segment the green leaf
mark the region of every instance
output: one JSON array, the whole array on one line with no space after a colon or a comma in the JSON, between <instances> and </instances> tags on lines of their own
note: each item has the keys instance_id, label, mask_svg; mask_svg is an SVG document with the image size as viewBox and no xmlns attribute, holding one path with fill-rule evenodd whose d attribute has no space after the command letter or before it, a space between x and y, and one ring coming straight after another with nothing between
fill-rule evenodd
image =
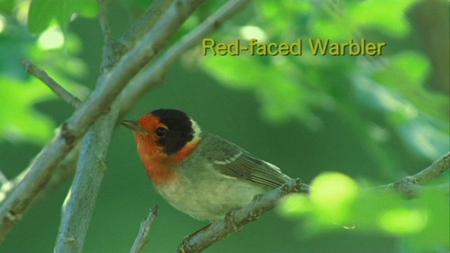
<instances>
[{"instance_id":1,"label":"green leaf","mask_svg":"<svg viewBox=\"0 0 450 253\"><path fill-rule=\"evenodd\" d=\"M351 4L347 14L349 19L358 26L373 27L392 36L401 37L405 36L409 32L410 28L406 15L406 11L417 1L411 0L394 1L382 0L370 0L366 1L363 1L356 4Z\"/></svg>"},{"instance_id":2,"label":"green leaf","mask_svg":"<svg viewBox=\"0 0 450 253\"><path fill-rule=\"evenodd\" d=\"M28 21L28 26L31 33L37 34L42 32L50 25L52 21L56 21L65 33L71 18L74 13L79 13L86 16L91 17L95 16L99 12L98 5L95 0L33 0L30 6Z\"/></svg>"},{"instance_id":3,"label":"green leaf","mask_svg":"<svg viewBox=\"0 0 450 253\"><path fill-rule=\"evenodd\" d=\"M355 181L343 174L336 172L323 172L313 180L311 186L312 190L310 195L311 201L314 206L315 215L322 224L326 225L327 223L331 224L335 223L342 224L348 223L351 215L351 209L355 200L358 195L358 187Z\"/></svg>"},{"instance_id":4,"label":"green leaf","mask_svg":"<svg viewBox=\"0 0 450 253\"><path fill-rule=\"evenodd\" d=\"M413 235L407 239L414 248L425 251L439 247L444 249L448 249L450 245L450 221L449 215L450 211L449 209L450 205L448 195L448 193L442 192L438 189L434 188L426 188L419 199L414 201L426 214L426 225L420 232Z\"/></svg>"},{"instance_id":5,"label":"green leaf","mask_svg":"<svg viewBox=\"0 0 450 253\"><path fill-rule=\"evenodd\" d=\"M415 209L401 208L396 209L388 210L380 215L379 222L379 226L387 232L389 233L403 235L403 234L416 233L420 231L425 227L426 221L426 214L422 211Z\"/></svg>"},{"instance_id":6,"label":"green leaf","mask_svg":"<svg viewBox=\"0 0 450 253\"><path fill-rule=\"evenodd\" d=\"M53 134L54 126L52 120L37 111L33 107L36 103L50 99L56 98L50 90L38 80L32 79L25 83L12 79L4 77L0 77L1 92L0 97L1 104L0 109L0 140L7 139L11 141L18 140L41 144L49 140Z\"/></svg>"},{"instance_id":7,"label":"green leaf","mask_svg":"<svg viewBox=\"0 0 450 253\"><path fill-rule=\"evenodd\" d=\"M31 2L28 18L28 26L31 33L37 34L43 32L50 24L52 20L56 19L56 14L57 16L59 11L61 13L65 10L60 10L60 5L64 0L60 1L56 0L35 0Z\"/></svg>"},{"instance_id":8,"label":"green leaf","mask_svg":"<svg viewBox=\"0 0 450 253\"><path fill-rule=\"evenodd\" d=\"M74 6L74 12L86 17L95 17L99 12L99 6L97 1L95 0L80 0L76 1L76 0L73 2Z\"/></svg>"}]
</instances>

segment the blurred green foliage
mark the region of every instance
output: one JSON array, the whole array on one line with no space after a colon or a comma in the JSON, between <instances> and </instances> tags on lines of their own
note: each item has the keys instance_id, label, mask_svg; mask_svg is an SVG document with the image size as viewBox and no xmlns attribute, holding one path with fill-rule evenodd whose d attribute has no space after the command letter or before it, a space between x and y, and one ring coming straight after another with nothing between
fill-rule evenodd
<instances>
[{"instance_id":1,"label":"blurred green foliage","mask_svg":"<svg viewBox=\"0 0 450 253\"><path fill-rule=\"evenodd\" d=\"M345 175L334 172L326 172L317 176L312 182L311 186L313 190L309 198L303 195L292 195L286 198L278 208L279 212L285 216L297 219L304 219L302 230L307 237L314 234L341 230L345 228L357 230L363 233L382 233L397 237L404 238L405 247L412 247L406 252L427 252L438 248L444 250L449 248L449 208L450 204L448 194L437 188L425 188L418 199L406 200L394 192L377 189L358 189L357 182Z\"/></svg>"},{"instance_id":2,"label":"blurred green foliage","mask_svg":"<svg viewBox=\"0 0 450 253\"><path fill-rule=\"evenodd\" d=\"M299 244L308 252L324 252L317 244L330 245L327 252L351 252L352 243L370 252L428 252L443 252L448 245L448 195L428 189L416 200L404 200L393 194L360 194L357 185L370 180L370 185L392 182L407 173L416 172L449 150L449 110L448 77L438 75L437 67L448 69L448 30L435 32L440 36L424 41L422 35L423 29L439 29L435 24L431 28L415 25L421 22L448 19L448 1L382 1L376 0L316 1L253 1L255 2L235 18L224 23L219 31L210 36L218 42L234 42L238 37L243 45L254 37L260 42L293 43L303 38L303 54L299 56L254 56L244 53L238 56L203 56L199 46L187 52L178 66L168 77L167 86L152 91L136 107L133 117L160 107L175 107L192 112L201 124L270 161L274 160L288 174L308 180L314 178L313 185L322 190L310 199L294 195L287 199L280 208L282 215L299 221L306 238L296 235L292 240L302 240ZM0 4L0 140L1 170L10 178L18 174L43 144L50 140L57 125L70 115L69 108L61 102L39 81L27 75L19 60L23 57L29 58L82 100L94 86L99 70L102 37L97 20L92 18L99 13L97 1L51 0L2 0ZM127 170L134 166L141 169L129 134L122 140L119 134L111 148L110 179L106 178L103 195L99 199L97 216L93 218L92 233L88 234L87 251L129 249L138 223L150 206L148 199L159 197L134 194L141 191L150 191L143 170ZM26 245L18 244L22 237L31 238L36 253L51 250L59 220L58 213L67 185L55 198L28 215L34 217L23 221L5 244L6 251L29 251ZM291 249L288 243L277 243L271 231L285 231L284 241L288 239L296 222L279 225L281 219L264 217L258 224L264 224L264 218L269 219L269 229L258 227L213 249L240 251L238 247L243 246L249 252L255 249L249 240L270 251ZM387 43L381 56L350 56L312 55L308 40L320 38L339 43L362 40ZM149 252L173 250L182 236L196 229L181 230L178 222L201 227L193 221L171 221L180 214L167 207L164 211L171 219L160 218ZM113 34L119 34L129 28L150 3L145 0L123 1L110 1L110 20ZM222 1L209 1L191 16L170 44L174 44L183 36L194 29L221 5ZM336 246L340 236L354 238L342 226L353 227L352 232L369 237L365 240L347 239L348 248ZM31 227L50 227L38 241L28 234ZM436 66L439 61L427 49L441 50L439 57L447 58L447 66ZM325 170L342 171L353 178L334 173L315 176ZM110 224L122 228L123 234L113 233ZM115 236L117 240L110 244L98 240ZM448 171L438 182L448 184ZM437 12L427 13L429 5L436 5ZM400 248L392 245L392 240L400 240ZM127 153L122 146L128 144ZM39 215L47 215L42 221Z\"/></svg>"},{"instance_id":3,"label":"blurred green foliage","mask_svg":"<svg viewBox=\"0 0 450 253\"><path fill-rule=\"evenodd\" d=\"M67 30L72 15L77 14L89 17L95 17L99 11L98 3L94 0L33 0L30 6L28 16L28 27L31 33L36 34L42 33L46 29L54 22L55 22L61 27L63 31Z\"/></svg>"}]
</instances>

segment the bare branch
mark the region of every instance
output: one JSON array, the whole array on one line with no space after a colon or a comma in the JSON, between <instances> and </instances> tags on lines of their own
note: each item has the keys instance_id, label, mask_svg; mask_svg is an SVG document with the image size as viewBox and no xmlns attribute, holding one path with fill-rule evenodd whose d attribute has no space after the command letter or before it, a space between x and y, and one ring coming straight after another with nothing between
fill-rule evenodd
<instances>
[{"instance_id":1,"label":"bare branch","mask_svg":"<svg viewBox=\"0 0 450 253\"><path fill-rule=\"evenodd\" d=\"M75 171L79 154L80 149L78 144L64 159L58 166L55 172L49 181L44 188L39 191L39 192L33 199L29 206L24 210L24 215L35 204L44 198L50 193L59 187L60 187L63 182L72 177ZM21 181L31 168L27 168L14 178L8 181L0 187L0 202L10 194Z\"/></svg>"},{"instance_id":2,"label":"bare branch","mask_svg":"<svg viewBox=\"0 0 450 253\"><path fill-rule=\"evenodd\" d=\"M89 98L62 126L55 137L42 151L32 165L32 167L15 189L4 201L0 207L0 241L3 241L5 237L14 226L21 220L23 212L30 204L36 195L47 183L58 165L68 153L78 142L88 129L100 115L104 114L109 110L111 105L128 82L139 70L161 50L175 33L181 25L203 0L179 0L173 4L151 32L144 36L140 43L122 58L111 72L99 81L98 87L94 90Z\"/></svg>"},{"instance_id":3,"label":"bare branch","mask_svg":"<svg viewBox=\"0 0 450 253\"><path fill-rule=\"evenodd\" d=\"M104 35L104 41L106 45L112 38L111 32L108 19L107 12L107 4L106 0L98 0L98 1L100 8L99 16L98 16L101 29Z\"/></svg>"},{"instance_id":4,"label":"bare branch","mask_svg":"<svg viewBox=\"0 0 450 253\"><path fill-rule=\"evenodd\" d=\"M244 9L251 0L235 0L227 3L198 27L193 31L183 37L177 44L173 46L149 68L143 73L135 78L129 86L125 90L123 96L123 105L121 115L126 114L140 97L152 87L161 83L169 68L176 63L182 54L198 43L207 35L220 28L223 23L241 10Z\"/></svg>"},{"instance_id":5,"label":"bare branch","mask_svg":"<svg viewBox=\"0 0 450 253\"><path fill-rule=\"evenodd\" d=\"M202 39L203 37L219 28L220 24L240 10L245 7L249 0L247 1L235 1L231 2L225 6L207 20L198 28L182 39L180 43L178 43L176 47L173 47L151 67L146 75L148 78L146 83L158 83L156 76L162 76L167 72L169 67L174 64L184 51ZM43 197L56 188L68 178L73 176L76 166L76 159L71 159L69 163L67 157L62 164L58 165L58 167L63 167L57 169L49 184L45 189L40 191L39 195ZM121 115L125 114L134 104L144 88L143 80L147 78L139 78L140 81L131 83L132 89L125 89L125 101L124 106L121 111ZM14 185L18 184L26 173L13 179ZM70 158L78 157L79 150L70 152ZM6 195L6 190L0 190L0 194ZM152 6L147 12L153 12ZM158 72L162 74L156 75L150 74ZM143 14L148 16L147 19L151 18L149 14ZM152 87L148 87L144 89L147 90ZM71 154L75 152L76 156ZM135 100L131 98L135 96ZM168 1L161 1L165 3ZM143 20L141 23L145 23Z\"/></svg>"},{"instance_id":6,"label":"bare branch","mask_svg":"<svg viewBox=\"0 0 450 253\"><path fill-rule=\"evenodd\" d=\"M131 49L143 36L149 32L167 11L172 4L173 4L174 0L154 0L149 7L135 24L118 42L126 47L127 51Z\"/></svg>"},{"instance_id":7,"label":"bare branch","mask_svg":"<svg viewBox=\"0 0 450 253\"><path fill-rule=\"evenodd\" d=\"M111 111L107 114L99 118L83 138L82 147L77 170L71 187L62 208L62 216L57 241L55 247L55 252L83 252L84 244L87 232L95 207L100 187L107 169L105 162L109 145L114 127L114 124L117 120L120 104L120 100L114 102Z\"/></svg>"},{"instance_id":8,"label":"bare branch","mask_svg":"<svg viewBox=\"0 0 450 253\"><path fill-rule=\"evenodd\" d=\"M190 47L197 42L201 40L202 36L217 29L225 20L244 7L250 1L234 1L224 7L197 29L181 41L180 45L170 50L165 57L160 60L159 67L153 68L161 70L165 73L168 69L179 57L184 50ZM38 195L36 192L30 191L21 198L18 195L10 197L22 204L19 205L4 204L0 210L0 215L4 215L6 210L15 210L11 213L25 213L35 203L57 187L68 178L72 176L75 170L76 164L76 159L79 153L79 149L70 151L69 156L64 159L58 166L55 173L44 189L38 190ZM3 187L0 191L0 195L7 196L22 180L29 170L25 171L7 184L8 187ZM5 220L5 223L0 223L0 228L4 228L0 234L0 242L13 226L20 220L21 216L7 215L14 220ZM39 163L34 163L33 173L41 174L42 177L36 177L37 182L42 185L47 175L52 173L52 171L45 172L45 169L40 167ZM155 7L150 7L145 14L141 24L147 23L147 30L153 27L154 23L151 17ZM51 150L57 150L59 145L55 139L52 144L46 147L47 152L51 154ZM68 100L78 104L82 103L77 98ZM170 1L154 1L153 5L159 2L166 4ZM21 183L25 186L31 184L31 182L25 181ZM46 84L51 83L46 78L42 79ZM44 161L45 155L41 154L40 161ZM96 101L92 98L89 103L90 105ZM134 35L130 37L139 38L143 36ZM61 155L65 153L64 149L60 149ZM165 12L163 10L158 13L161 15ZM28 199L26 198L31 198L31 200L27 205ZM55 82L57 85L54 87L62 87ZM101 101L97 99L98 104L101 104ZM50 166L51 163L48 163L44 166ZM59 133L58 138L63 138ZM73 135L66 134L68 137ZM37 75L38 78L42 75ZM30 180L33 177L29 176ZM76 139L71 141L77 141Z\"/></svg>"},{"instance_id":9,"label":"bare branch","mask_svg":"<svg viewBox=\"0 0 450 253\"><path fill-rule=\"evenodd\" d=\"M149 240L148 236L151 228L157 216L158 209L157 205L150 209L149 214L147 218L141 222L140 229L137 238L136 238L131 250L130 249L130 253L141 253L149 242Z\"/></svg>"},{"instance_id":10,"label":"bare branch","mask_svg":"<svg viewBox=\"0 0 450 253\"><path fill-rule=\"evenodd\" d=\"M99 118L87 133L83 140L82 150L78 167L72 186L63 206L61 223L55 248L55 252L82 252L91 218L95 208L96 201L106 170L105 160L112 132L118 117L121 103L120 98L113 103L109 113ZM199 2L185 2L179 1L171 7L171 8L164 18L154 27L157 34L161 30L165 31L166 39L169 40L172 35L177 31L183 22L195 8ZM136 60L136 58L127 58L129 55L139 51L145 55L139 55L142 61L138 61L138 65L133 69L129 69L130 73L134 75L146 64L145 60L150 59L157 54L156 48L160 49L165 45L166 41L158 45L154 37L149 35L155 31L151 31L144 39L145 44L140 44L126 55L121 60L113 71L119 69L124 60ZM99 88L103 85L102 80L107 79L111 68L115 65L115 58L120 55L115 52L114 43L110 43L106 38L102 65L103 73L100 77L98 83ZM106 7L104 6L102 11L106 12ZM163 19L170 16L171 20ZM160 30L156 29L161 24Z\"/></svg>"},{"instance_id":11,"label":"bare branch","mask_svg":"<svg viewBox=\"0 0 450 253\"><path fill-rule=\"evenodd\" d=\"M214 223L204 229L199 231L192 235L187 237L178 248L177 252L181 253L200 252L207 248L221 239L229 236L230 234L249 222L256 220L264 213L269 210L273 209L281 198L291 193L308 193L310 188L306 185L301 183L300 179L294 179L264 195L258 195L247 205L240 209L230 212L224 219Z\"/></svg>"},{"instance_id":12,"label":"bare branch","mask_svg":"<svg viewBox=\"0 0 450 253\"><path fill-rule=\"evenodd\" d=\"M299 179L291 181L267 194L257 197L248 205L240 209L230 212L224 219L212 224L204 229L197 232L187 237L178 248L177 252L189 253L190 252L200 252L213 244L219 240L228 237L233 231L238 229L247 223L257 219L261 215L274 207L280 198L292 192L309 193L309 186L301 183ZM397 182L375 188L378 189L395 189L408 196L412 197L417 194L417 190L411 190L419 184L423 184L428 183L450 168L450 152L442 157L427 168L412 176L407 177ZM438 188L448 191L448 185L443 186L441 184Z\"/></svg>"},{"instance_id":13,"label":"bare branch","mask_svg":"<svg viewBox=\"0 0 450 253\"><path fill-rule=\"evenodd\" d=\"M426 184L433 180L439 176L444 172L450 168L450 152L449 152L442 157L431 165L422 171L418 173L413 176L415 184L416 183L422 185Z\"/></svg>"},{"instance_id":14,"label":"bare branch","mask_svg":"<svg viewBox=\"0 0 450 253\"><path fill-rule=\"evenodd\" d=\"M98 0L99 6L100 6L99 21L104 37L103 54L101 68L101 72L102 74L99 79L105 78L105 74L110 72L111 70L120 59L128 50L124 51L124 46L115 40L113 39L110 28L109 23L108 17L107 0Z\"/></svg>"},{"instance_id":15,"label":"bare branch","mask_svg":"<svg viewBox=\"0 0 450 253\"><path fill-rule=\"evenodd\" d=\"M412 198L417 196L420 191L420 185L426 184L430 182L437 177L450 168L450 151L428 167L412 176L407 176L396 182L376 187L379 190L394 189L403 195Z\"/></svg>"},{"instance_id":16,"label":"bare branch","mask_svg":"<svg viewBox=\"0 0 450 253\"><path fill-rule=\"evenodd\" d=\"M121 57L135 47L136 43L140 41L144 35L148 33L156 24L166 12L175 0L157 0L153 1L147 10L143 14L131 29L128 30L119 40L115 40L112 38L107 17L106 0L98 0L101 8L99 17L103 32L105 36L105 46L103 52L103 57L109 60L103 61L102 68L101 67L103 73L108 71L113 68L115 64L119 61Z\"/></svg>"},{"instance_id":17,"label":"bare branch","mask_svg":"<svg viewBox=\"0 0 450 253\"><path fill-rule=\"evenodd\" d=\"M30 74L36 77L44 83L56 94L66 102L73 107L76 108L80 107L81 103L82 103L80 99L73 95L68 91L65 89L45 72L45 71L41 69L32 63L32 62L25 58L22 58L22 63Z\"/></svg>"}]
</instances>

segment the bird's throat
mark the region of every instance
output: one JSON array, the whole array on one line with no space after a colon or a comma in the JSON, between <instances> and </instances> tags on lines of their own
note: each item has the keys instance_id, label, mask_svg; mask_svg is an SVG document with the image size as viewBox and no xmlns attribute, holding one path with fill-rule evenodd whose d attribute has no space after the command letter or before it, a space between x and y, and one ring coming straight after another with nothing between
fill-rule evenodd
<instances>
[{"instance_id":1,"label":"bird's throat","mask_svg":"<svg viewBox=\"0 0 450 253\"><path fill-rule=\"evenodd\" d=\"M167 184L175 178L178 164L191 155L197 146L199 142L197 141L189 143L177 153L172 155L168 155L164 152L164 148L157 145L151 145L156 142L148 141L146 138L152 138L147 135L141 135L137 134L136 137L138 145L138 151L146 169L148 175L155 185L161 186Z\"/></svg>"},{"instance_id":2,"label":"bird's throat","mask_svg":"<svg viewBox=\"0 0 450 253\"><path fill-rule=\"evenodd\" d=\"M142 160L144 164L148 175L155 185L161 186L166 184L173 180L175 176L175 171L176 165L173 160L169 157L152 157L145 155L141 155Z\"/></svg>"}]
</instances>

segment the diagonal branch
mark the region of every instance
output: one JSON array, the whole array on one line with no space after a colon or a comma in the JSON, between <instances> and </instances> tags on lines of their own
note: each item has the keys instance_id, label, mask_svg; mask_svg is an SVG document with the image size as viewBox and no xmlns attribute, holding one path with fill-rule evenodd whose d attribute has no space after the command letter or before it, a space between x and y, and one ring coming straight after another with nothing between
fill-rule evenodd
<instances>
[{"instance_id":1,"label":"diagonal branch","mask_svg":"<svg viewBox=\"0 0 450 253\"><path fill-rule=\"evenodd\" d=\"M264 195L257 195L249 204L242 208L231 212L222 220L218 221L188 237L184 240L178 248L177 252L181 253L200 252L207 248L218 241L229 236L233 232L237 230L244 225L259 218L262 214L274 208L281 198L291 193L308 193L310 188L306 185L301 183L300 179L294 179Z\"/></svg>"},{"instance_id":2,"label":"diagonal branch","mask_svg":"<svg viewBox=\"0 0 450 253\"><path fill-rule=\"evenodd\" d=\"M449 152L442 157L431 165L422 171L412 176L413 178L413 182L417 184L423 185L428 183L436 178L450 168L450 152Z\"/></svg>"},{"instance_id":3,"label":"diagonal branch","mask_svg":"<svg viewBox=\"0 0 450 253\"><path fill-rule=\"evenodd\" d=\"M224 219L212 224L205 228L187 237L179 246L177 252L181 253L200 252L207 248L221 239L229 236L234 231L246 224L259 218L265 212L275 207L278 201L289 193L299 192L308 194L310 190L308 185L301 183L298 178L287 183L264 195L258 196L250 203L243 208L230 212ZM416 184L423 184L428 183L450 168L450 153L447 153L427 168L412 176L407 177L397 182L375 188L378 189L395 189L403 193L402 188L406 184L410 184L416 186ZM448 191L448 185L443 189Z\"/></svg>"},{"instance_id":4,"label":"diagonal branch","mask_svg":"<svg viewBox=\"0 0 450 253\"><path fill-rule=\"evenodd\" d=\"M147 79L147 83L151 85L157 83L160 79L177 60L185 50L201 40L202 37L215 30L228 18L243 8L250 1L235 1L228 4L210 18L207 23L202 25L194 32L187 36L174 48L170 50L161 58L156 61L150 72L157 73L155 72L161 73L153 76L150 74L146 74L152 78ZM29 193L31 199L40 199L59 186L65 180L74 174L76 166L76 159L79 154L79 150L69 152L71 159L69 159L70 163L66 162L60 164L54 175L52 174L50 182L44 189L39 191L39 198L36 198L37 194L35 192ZM134 104L139 96L142 95L141 90L145 86L141 84L144 79L140 79L141 81L137 82L133 89L124 96L126 104L121 111L121 115L125 114ZM18 186L19 182L24 178L28 171L28 170L13 180L15 184L7 184L11 187L2 187L0 190L0 194L4 196L9 196L14 188ZM6 234L8 230L14 226L19 220L13 223L8 221L0 226L5 226L9 228L0 233L0 238ZM20 212L24 213L32 206L31 204L22 206ZM40 181L41 180L35 177L35 182ZM12 198L19 199L18 196L12 196ZM145 90L151 89L150 87L146 87ZM136 99L131 98L136 96ZM49 82L43 81L47 84ZM94 101L91 99L90 103Z\"/></svg>"},{"instance_id":5,"label":"diagonal branch","mask_svg":"<svg viewBox=\"0 0 450 253\"><path fill-rule=\"evenodd\" d=\"M36 77L44 83L56 94L66 102L70 105L75 108L79 108L82 102L77 97L73 95L64 88L46 73L46 72L35 65L32 62L25 58L23 58L22 63L30 74Z\"/></svg>"},{"instance_id":6,"label":"diagonal branch","mask_svg":"<svg viewBox=\"0 0 450 253\"><path fill-rule=\"evenodd\" d=\"M107 9L107 4L106 0L98 0L99 5L100 9L99 16L99 20L100 26L104 36L104 40L105 46L111 39L112 41L112 36L108 19L107 14L108 14Z\"/></svg>"},{"instance_id":7,"label":"diagonal branch","mask_svg":"<svg viewBox=\"0 0 450 253\"><path fill-rule=\"evenodd\" d=\"M91 218L94 211L97 198L106 170L105 162L109 144L113 130L119 114L121 100L117 99L111 106L111 110L105 115L100 117L89 130L83 139L82 148L76 174L71 188L62 209L62 214L61 223L55 247L55 252L82 252ZM169 31L167 40L177 31L183 22L196 7L195 2L189 2L192 6L183 6L179 4L189 4L180 2L172 6L167 15L176 13L179 22L172 20L163 19L155 25L155 29L160 25L164 25L163 30ZM105 30L105 41L102 65L103 74L99 77L98 86L104 85L101 80L108 78L110 69L115 65L115 60L118 56L114 49L114 43L110 43L110 35ZM143 44L141 43L121 59L125 60L129 54L131 54L137 50L142 50L145 56L141 59L146 60L145 54L157 55L157 52L150 46L150 51L147 52L149 44ZM100 19L104 27L108 22L106 14L107 9L104 1L100 0L101 10L102 8ZM153 37L146 37L154 31L151 31L144 39L151 43L155 41ZM136 70L138 71L148 62L141 62ZM124 61L120 61L115 70L120 67L120 64ZM165 43L153 47L159 46L163 47ZM181 11L185 8L185 14Z\"/></svg>"},{"instance_id":8,"label":"diagonal branch","mask_svg":"<svg viewBox=\"0 0 450 253\"><path fill-rule=\"evenodd\" d=\"M121 115L126 114L132 107L140 97L152 87L161 83L169 68L175 64L184 52L198 43L209 34L220 28L224 22L246 7L251 0L235 0L229 2L222 7L214 14L193 31L183 37L177 44L173 46L149 68L143 73L135 78L129 86L125 90L123 96L123 105Z\"/></svg>"},{"instance_id":9,"label":"diagonal branch","mask_svg":"<svg viewBox=\"0 0 450 253\"><path fill-rule=\"evenodd\" d=\"M3 203L0 207L0 243L5 237L16 224L22 219L22 215L41 188L45 186L50 179L57 166L77 143L96 119L110 110L111 105L128 82L138 71L162 49L179 28L186 19L196 8L203 0L178 0L155 26L153 30L143 37L140 43L123 57L111 72L103 78L99 80L99 84L88 99L60 128L55 137L42 151L32 165L29 171L15 189Z\"/></svg>"},{"instance_id":10,"label":"diagonal branch","mask_svg":"<svg viewBox=\"0 0 450 253\"><path fill-rule=\"evenodd\" d=\"M149 32L162 17L164 15L165 15L170 6L173 4L174 0L154 0L148 8L134 25L118 42L124 45L127 51L131 49L143 36Z\"/></svg>"},{"instance_id":11,"label":"diagonal branch","mask_svg":"<svg viewBox=\"0 0 450 253\"><path fill-rule=\"evenodd\" d=\"M424 185L430 182L439 176L443 173L450 168L450 151L425 169L411 176L407 176L396 182L376 187L376 189L383 190L389 189L393 189L405 196L412 198L417 196L420 190L420 185Z\"/></svg>"},{"instance_id":12,"label":"diagonal branch","mask_svg":"<svg viewBox=\"0 0 450 253\"><path fill-rule=\"evenodd\" d=\"M61 185L64 181L73 176L77 164L76 160L79 154L79 149L75 150L71 150L68 157L56 167L52 170L51 163L44 165L32 164L34 167L33 172L39 175L36 179L42 186L48 179L49 183L37 193L33 191L26 191L22 199L18 193L13 196L10 196L13 191L30 171L31 167L18 176L1 187L0 191L0 195L4 197L0 201L2 203L5 197L16 200L18 205L12 205L11 202L7 204L3 203L0 209L0 216L3 217L11 209L11 214L15 213L22 214L18 216L12 215L7 215L14 220L11 221L7 219L3 222L0 222L0 241L4 238L9 231L19 222L23 214L27 211L39 200L43 198L55 189ZM195 32L191 33L191 36L186 36L178 46L168 51L165 56L159 59L152 68L155 74L157 71L159 74L147 79L147 83L152 84L158 83L159 77L166 73L168 70L176 61L180 57L184 50L190 47L202 39L207 33L212 32L218 28L220 24L224 22L226 18L229 18L245 6L249 1L234 1L228 4L229 8L224 7L213 16L204 24L197 28L198 34L194 37ZM135 92L140 93L140 89L148 90L151 87L145 87L138 84L133 92L127 94L124 98L129 98L133 96L137 97ZM126 99L126 104L121 111L121 115L125 114L137 100ZM53 143L54 147L50 148L50 145L46 147L46 152L51 152L58 149L56 143ZM146 25L151 28L154 24L149 26L152 22L141 21L142 25ZM27 181L22 182L24 186L30 187L31 183L27 178ZM93 104L95 99L89 99L89 105ZM53 177L46 179L47 173ZM65 150L59 150L64 156ZM143 19L150 20L150 15ZM43 81L48 85L49 82L44 79ZM39 161L45 160L42 156ZM40 166L47 167L48 171ZM96 100L99 104L103 102ZM53 174L53 170L57 172ZM161 15L165 12L160 12ZM153 2L159 2L159 0ZM150 7L148 11L153 7Z\"/></svg>"}]
</instances>

